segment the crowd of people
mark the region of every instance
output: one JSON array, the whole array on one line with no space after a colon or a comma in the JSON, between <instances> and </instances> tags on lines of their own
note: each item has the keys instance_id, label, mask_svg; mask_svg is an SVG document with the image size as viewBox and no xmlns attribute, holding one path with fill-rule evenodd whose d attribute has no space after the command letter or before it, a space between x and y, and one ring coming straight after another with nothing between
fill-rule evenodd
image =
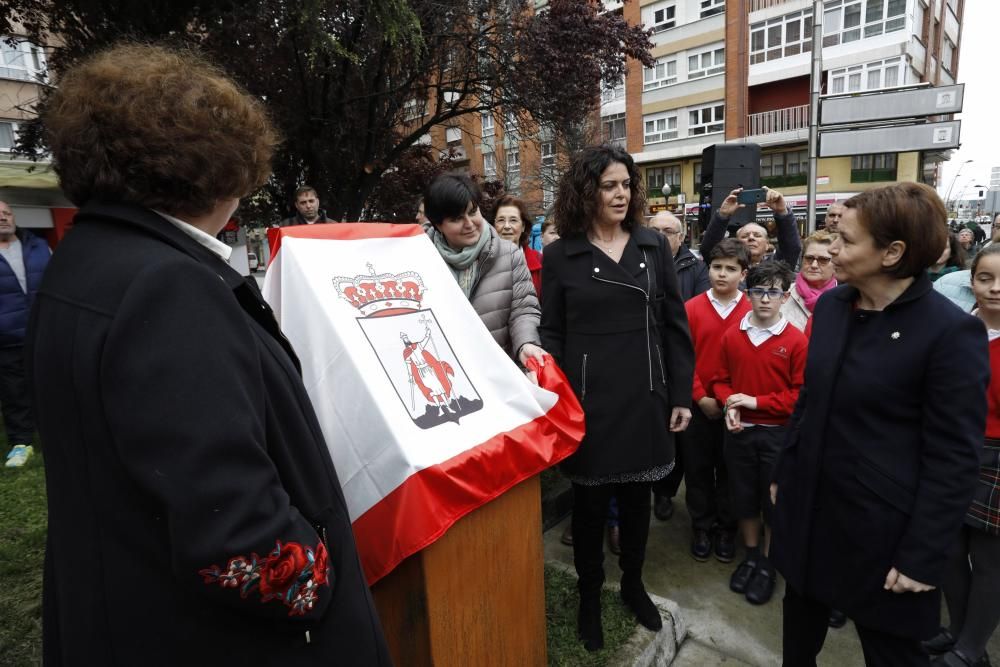
<instances>
[{"instance_id":1,"label":"crowd of people","mask_svg":"<svg viewBox=\"0 0 1000 667\"><path fill-rule=\"evenodd\" d=\"M741 190L733 190L713 215L695 255L682 220L666 212L647 219L643 180L629 153L605 144L580 150L561 179L552 216L542 227L543 252L528 248L530 209L515 196L502 196L486 211L478 185L466 175L442 174L424 191L418 216L436 250L498 346L520 365L558 363L586 414L586 436L560 468L574 488L570 541L579 587L578 634L587 651L603 648L604 534L611 523L621 570L620 598L640 624L656 632L663 622L642 581L651 516L669 521L682 483L691 524L690 556L733 563L728 586L754 606L768 603L782 574L784 664L814 666L829 628L852 618L868 665L986 665L985 645L1000 621L1000 249L949 231L943 204L931 187L910 182L875 188L828 207L825 228L801 240L794 215L780 192L768 189L765 201L776 235L755 220L730 228ZM198 660L250 664L318 664L336 654L344 664L389 665L386 643L356 552L340 483L301 379L299 361L255 285L228 266L230 248L216 238L242 199L266 181L277 137L259 101L198 56L152 46L125 45L92 56L65 74L45 110L46 139L64 192L80 209L74 229L50 260L45 244L17 233L11 208L0 201L0 394L14 467L28 459L33 429L21 361L26 355L48 478L49 529L44 580L44 654L49 664L130 662L154 649L167 665ZM281 225L328 222L313 188L295 191L295 214ZM940 628L942 590L951 622Z\"/></svg>"}]
</instances>

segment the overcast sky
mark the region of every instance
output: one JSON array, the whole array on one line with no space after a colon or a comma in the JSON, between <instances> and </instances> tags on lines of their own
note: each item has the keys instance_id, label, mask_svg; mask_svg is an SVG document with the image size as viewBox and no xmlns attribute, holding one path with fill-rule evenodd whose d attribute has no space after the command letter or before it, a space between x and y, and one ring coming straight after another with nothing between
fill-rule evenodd
<instances>
[{"instance_id":1,"label":"overcast sky","mask_svg":"<svg viewBox=\"0 0 1000 667\"><path fill-rule=\"evenodd\" d=\"M957 116L961 121L961 148L953 153L951 161L945 165L939 190L944 197L954 181L952 199L972 198L978 195L973 185L988 185L991 166L1000 166L1000 54L1000 47L997 28L1000 24L1000 2L996 0L966 0L961 44L958 81L965 84L963 112ZM972 163L962 164L971 159Z\"/></svg>"}]
</instances>

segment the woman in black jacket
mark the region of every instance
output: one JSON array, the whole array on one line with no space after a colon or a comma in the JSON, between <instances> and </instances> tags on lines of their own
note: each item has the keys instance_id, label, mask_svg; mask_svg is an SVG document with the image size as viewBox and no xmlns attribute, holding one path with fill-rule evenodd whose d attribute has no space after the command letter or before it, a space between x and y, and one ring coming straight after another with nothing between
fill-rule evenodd
<instances>
[{"instance_id":1,"label":"woman in black jacket","mask_svg":"<svg viewBox=\"0 0 1000 667\"><path fill-rule=\"evenodd\" d=\"M789 427L789 439L776 466L772 559L786 580L783 644L785 665L814 665L825 638L830 607L844 611L854 621L868 665L927 665L918 641L933 636L938 624L941 584L948 557L975 489L986 418L986 389L989 366L983 323L955 308L933 288L925 270L938 258L947 236L945 208L935 192L925 184L905 183L867 191L846 201L838 237L829 248L838 281L847 283L824 294L816 304L804 385ZM954 349L969 355L967 364L954 364Z\"/></svg>"},{"instance_id":2,"label":"woman in black jacket","mask_svg":"<svg viewBox=\"0 0 1000 667\"><path fill-rule=\"evenodd\" d=\"M251 278L244 279L226 261L231 249L216 238L242 198L267 180L276 135L260 104L215 68L192 55L149 46L120 46L88 58L61 77L43 119L62 190L81 208L72 229L53 256L33 309L27 357L33 376L40 436L45 448L49 522L43 590L44 664L129 665L389 665L390 659L356 551L342 489L300 375L296 357Z\"/></svg>"},{"instance_id":3,"label":"woman in black jacket","mask_svg":"<svg viewBox=\"0 0 1000 667\"><path fill-rule=\"evenodd\" d=\"M641 579L650 513L650 484L670 473L674 458L672 433L685 429L688 421L694 357L684 307L679 295L672 257L664 237L640 224L645 198L632 158L620 148L604 146L583 150L563 177L558 191L555 212L560 239L547 246L543 271L542 344L560 363L581 401L586 415L587 433L577 452L563 463L563 469L574 485L573 546L581 599L578 627L588 651L603 646L599 595L603 580L603 528L612 492L618 499L621 540L621 597L643 625L656 631L662 626L659 614L647 595Z\"/></svg>"}]
</instances>

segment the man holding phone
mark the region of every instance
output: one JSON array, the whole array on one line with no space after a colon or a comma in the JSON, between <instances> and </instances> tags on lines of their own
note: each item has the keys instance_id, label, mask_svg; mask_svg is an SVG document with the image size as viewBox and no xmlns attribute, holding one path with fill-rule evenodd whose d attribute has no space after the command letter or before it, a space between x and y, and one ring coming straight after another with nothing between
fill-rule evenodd
<instances>
[{"instance_id":1,"label":"man holding phone","mask_svg":"<svg viewBox=\"0 0 1000 667\"><path fill-rule=\"evenodd\" d=\"M794 216L788 208L783 196L779 191L764 187L755 190L739 188L733 190L714 213L702 239L700 249L702 257L709 257L712 249L725 235L730 217L740 208L762 202L772 210L777 229L777 239L776 250L772 253L767 253L768 241L767 229L755 222L748 223L739 228L735 235L746 246L752 267L771 259L783 261L793 268L797 265L801 250L801 241Z\"/></svg>"}]
</instances>

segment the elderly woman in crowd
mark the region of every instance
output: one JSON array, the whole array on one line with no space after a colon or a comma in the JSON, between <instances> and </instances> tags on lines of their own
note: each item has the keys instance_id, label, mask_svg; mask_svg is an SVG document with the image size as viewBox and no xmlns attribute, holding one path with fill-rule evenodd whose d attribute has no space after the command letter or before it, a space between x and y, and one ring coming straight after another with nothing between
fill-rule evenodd
<instances>
[{"instance_id":1,"label":"elderly woman in crowd","mask_svg":"<svg viewBox=\"0 0 1000 667\"><path fill-rule=\"evenodd\" d=\"M836 287L838 283L834 275L834 268L829 248L836 236L824 230L818 230L804 240L799 273L789 292L790 297L781 308L781 312L790 323L801 331L805 331L809 319L812 315L817 301L822 294Z\"/></svg>"},{"instance_id":2,"label":"elderly woman in crowd","mask_svg":"<svg viewBox=\"0 0 1000 667\"><path fill-rule=\"evenodd\" d=\"M65 73L47 105L43 122L62 189L80 209L73 228L52 258L33 313L28 361L33 373L40 436L45 446L49 523L43 591L45 664L203 664L320 665L335 659L352 665L388 665L390 660L355 548L342 489L299 373L298 360L255 286L228 266L229 247L215 239L242 199L267 180L276 134L258 101L197 56L150 46L120 46L92 56Z\"/></svg>"},{"instance_id":3,"label":"elderly woman in crowd","mask_svg":"<svg viewBox=\"0 0 1000 667\"><path fill-rule=\"evenodd\" d=\"M445 174L437 178L429 187L424 198L425 214L431 225L429 233L440 254L453 273L462 290L498 344L524 366L531 357L541 363L545 353L539 345L538 329L540 310L525 257L514 244L503 239L491 225L487 224L481 213L481 192L472 180L466 175Z\"/></svg>"},{"instance_id":4,"label":"elderly woman in crowd","mask_svg":"<svg viewBox=\"0 0 1000 667\"><path fill-rule=\"evenodd\" d=\"M837 239L829 247L839 286L817 303L804 385L789 427L789 438L775 469L772 560L786 579L783 644L785 665L812 665L823 646L831 607L843 611L854 621L868 665L928 665L919 642L935 634L940 608L939 587L975 488L986 419L986 387L990 369L983 323L951 306L932 286L926 272L946 243L946 209L933 189L923 184L903 183L867 191L846 201ZM953 349L962 349L969 363L955 364Z\"/></svg>"},{"instance_id":5,"label":"elderly woman in crowd","mask_svg":"<svg viewBox=\"0 0 1000 667\"><path fill-rule=\"evenodd\" d=\"M523 251L528 269L531 275L532 282L537 296L541 300L541 285L542 253L529 247L528 242L531 231L530 217L523 201L510 195L505 195L496 202L492 224L502 238L513 243Z\"/></svg>"},{"instance_id":6,"label":"elderly woman in crowd","mask_svg":"<svg viewBox=\"0 0 1000 667\"><path fill-rule=\"evenodd\" d=\"M584 407L588 431L577 452L565 461L562 469L574 484L573 546L580 596L578 631L588 651L603 647L600 596L603 580L603 530L611 494L618 499L620 531L621 598L644 626L657 631L663 626L659 614L643 587L642 572L649 526L651 483L668 475L673 465L673 433L685 429L690 418L693 352L670 249L664 237L641 224L645 200L637 168L629 154L614 146L587 148L575 157L559 186L555 210L560 239L547 246L543 274L542 343L560 363Z\"/></svg>"}]
</instances>

